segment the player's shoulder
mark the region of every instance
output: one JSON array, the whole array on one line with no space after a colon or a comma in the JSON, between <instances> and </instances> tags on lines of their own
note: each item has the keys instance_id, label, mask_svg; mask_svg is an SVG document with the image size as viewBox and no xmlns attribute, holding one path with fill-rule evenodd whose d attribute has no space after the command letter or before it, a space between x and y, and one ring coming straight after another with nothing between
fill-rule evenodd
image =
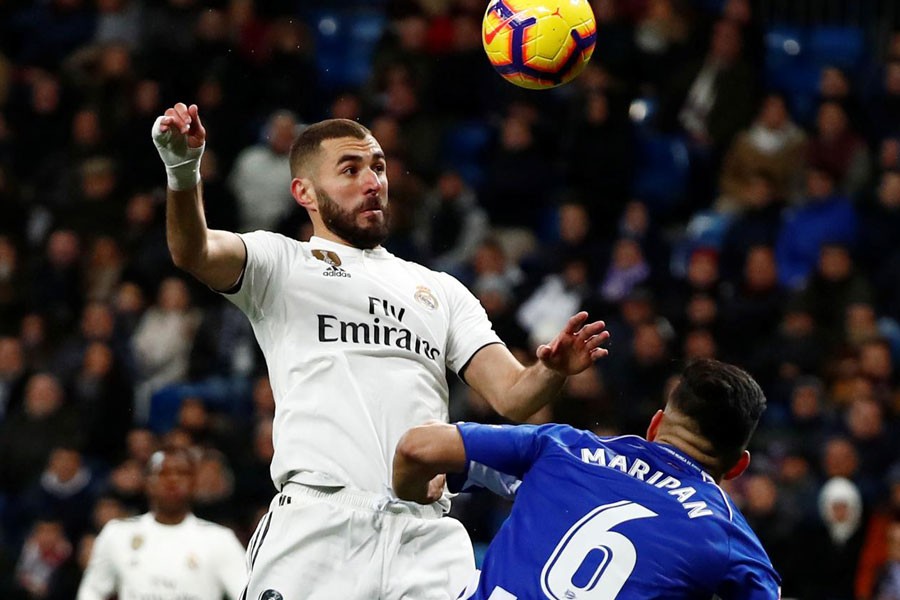
<instances>
[{"instance_id":1,"label":"player's shoulder","mask_svg":"<svg viewBox=\"0 0 900 600\"><path fill-rule=\"evenodd\" d=\"M257 248L271 250L275 249L301 251L306 243L289 237L282 234L264 230L254 230L254 231L239 233L238 235L250 250Z\"/></svg>"},{"instance_id":2,"label":"player's shoulder","mask_svg":"<svg viewBox=\"0 0 900 600\"><path fill-rule=\"evenodd\" d=\"M106 536L116 536L125 535L142 527L147 515L147 513L120 518L116 518L112 519L105 524L102 529L102 533Z\"/></svg>"},{"instance_id":3,"label":"player's shoulder","mask_svg":"<svg viewBox=\"0 0 900 600\"><path fill-rule=\"evenodd\" d=\"M418 262L399 257L385 250L386 256L389 257L394 268L402 269L416 274L419 278L436 282L457 282L456 278L449 274L444 272L435 270Z\"/></svg>"},{"instance_id":4,"label":"player's shoulder","mask_svg":"<svg viewBox=\"0 0 900 600\"><path fill-rule=\"evenodd\" d=\"M631 434L621 435L599 435L588 432L599 443L611 448L636 449L645 449L650 448L652 443L640 436Z\"/></svg>"},{"instance_id":5,"label":"player's shoulder","mask_svg":"<svg viewBox=\"0 0 900 600\"><path fill-rule=\"evenodd\" d=\"M234 536L234 532L230 528L215 522L200 518L194 516L193 523L196 528L205 535L214 536L221 536L230 537Z\"/></svg>"},{"instance_id":6,"label":"player's shoulder","mask_svg":"<svg viewBox=\"0 0 900 600\"><path fill-rule=\"evenodd\" d=\"M576 446L596 445L602 441L597 435L590 431L575 428L569 425L556 423L550 423L542 425L535 426L533 431L535 436L541 440L546 445L553 445L569 449Z\"/></svg>"}]
</instances>

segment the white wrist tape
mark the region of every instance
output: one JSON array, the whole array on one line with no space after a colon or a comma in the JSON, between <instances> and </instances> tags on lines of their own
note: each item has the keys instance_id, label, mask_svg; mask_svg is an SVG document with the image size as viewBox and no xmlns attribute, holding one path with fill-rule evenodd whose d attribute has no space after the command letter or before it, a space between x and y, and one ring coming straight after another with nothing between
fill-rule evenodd
<instances>
[{"instance_id":1,"label":"white wrist tape","mask_svg":"<svg viewBox=\"0 0 900 600\"><path fill-rule=\"evenodd\" d=\"M197 148L192 148L187 145L187 139L185 135L170 128L166 132L161 132L161 124L163 117L158 117L154 123L152 130L152 139L163 162L165 164L169 188L176 191L187 190L197 186L200 181L200 162L206 143Z\"/></svg>"}]
</instances>

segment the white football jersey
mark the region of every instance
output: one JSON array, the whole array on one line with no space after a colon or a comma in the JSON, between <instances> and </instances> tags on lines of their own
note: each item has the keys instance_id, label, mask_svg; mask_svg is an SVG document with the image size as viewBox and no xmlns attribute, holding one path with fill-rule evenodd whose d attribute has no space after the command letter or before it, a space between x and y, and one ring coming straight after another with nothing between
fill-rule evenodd
<instances>
[{"instance_id":1,"label":"white football jersey","mask_svg":"<svg viewBox=\"0 0 900 600\"><path fill-rule=\"evenodd\" d=\"M237 600L246 582L247 572L244 548L230 529L189 515L178 525L165 525L157 522L151 513L147 513L138 517L109 521L97 538L78 592L77 600L105 600L116 594L119 600L221 600L223 596Z\"/></svg>"},{"instance_id":2,"label":"white football jersey","mask_svg":"<svg viewBox=\"0 0 900 600\"><path fill-rule=\"evenodd\" d=\"M456 278L395 257L382 247L363 251L315 237L308 242L299 242L274 233L259 231L241 235L247 248L247 263L238 292L226 296L247 314L266 359L276 403L273 435L275 452L270 471L278 489L288 480L310 485L343 486L384 494L390 487L393 454L400 436L409 428L431 419L448 420L448 390L445 367L458 373L482 346L500 342L478 300Z\"/></svg>"}]
</instances>

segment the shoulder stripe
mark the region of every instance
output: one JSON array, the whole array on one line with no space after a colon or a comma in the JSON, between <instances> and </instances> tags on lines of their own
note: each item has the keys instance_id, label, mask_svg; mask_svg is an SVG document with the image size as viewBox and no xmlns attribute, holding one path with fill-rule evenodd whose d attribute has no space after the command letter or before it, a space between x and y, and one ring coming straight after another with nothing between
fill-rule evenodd
<instances>
[{"instance_id":1,"label":"shoulder stripe","mask_svg":"<svg viewBox=\"0 0 900 600\"><path fill-rule=\"evenodd\" d=\"M604 442L615 441L622 440L620 439L636 438L642 441L646 442L646 439L640 436L631 434L623 435L609 437L603 437L597 436Z\"/></svg>"},{"instance_id":2,"label":"shoulder stripe","mask_svg":"<svg viewBox=\"0 0 900 600\"><path fill-rule=\"evenodd\" d=\"M729 516L729 521L733 521L734 515L727 495L717 483L711 483L718 491L722 497L725 504L728 510Z\"/></svg>"}]
</instances>

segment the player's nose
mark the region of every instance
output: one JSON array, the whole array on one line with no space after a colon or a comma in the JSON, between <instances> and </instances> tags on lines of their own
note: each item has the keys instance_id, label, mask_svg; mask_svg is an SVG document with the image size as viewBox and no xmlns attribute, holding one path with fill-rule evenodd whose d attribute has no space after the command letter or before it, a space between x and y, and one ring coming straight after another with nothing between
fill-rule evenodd
<instances>
[{"instance_id":1,"label":"player's nose","mask_svg":"<svg viewBox=\"0 0 900 600\"><path fill-rule=\"evenodd\" d=\"M364 181L365 192L380 192L383 187L383 183L380 172L379 173L373 169L367 169Z\"/></svg>"}]
</instances>

